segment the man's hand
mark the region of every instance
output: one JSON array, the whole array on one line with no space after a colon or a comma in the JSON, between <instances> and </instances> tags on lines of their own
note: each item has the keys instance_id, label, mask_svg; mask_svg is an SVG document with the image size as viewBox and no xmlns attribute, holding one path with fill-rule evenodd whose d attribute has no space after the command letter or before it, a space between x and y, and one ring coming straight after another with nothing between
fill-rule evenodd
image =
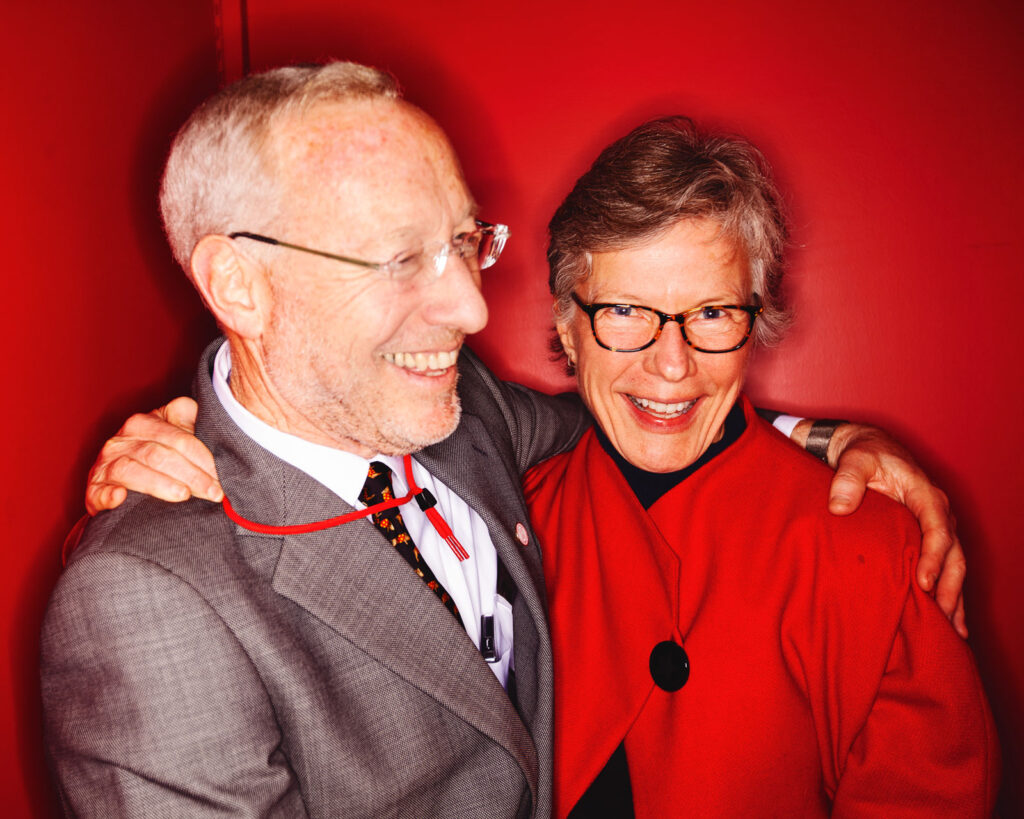
<instances>
[{"instance_id":1,"label":"man's hand","mask_svg":"<svg viewBox=\"0 0 1024 819\"><path fill-rule=\"evenodd\" d=\"M836 470L830 489L829 510L838 515L850 514L859 506L868 488L874 489L903 504L917 517L922 531L922 550L917 569L917 581L924 590L935 595L937 602L962 638L967 636L962 592L966 569L965 557L955 529L956 525L946 494L933 484L917 464L908 451L882 430L871 426L849 423L837 427L829 444L828 461ZM794 443L805 438L811 422L804 420L793 433Z\"/></svg>"},{"instance_id":2,"label":"man's hand","mask_svg":"<svg viewBox=\"0 0 1024 819\"><path fill-rule=\"evenodd\" d=\"M86 492L86 506L89 514L116 507L126 499L128 489L169 501L182 501L194 496L218 502L223 498L212 453L194 436L197 405L191 398L181 397L150 413L132 415L114 437L106 442L90 472Z\"/></svg>"}]
</instances>

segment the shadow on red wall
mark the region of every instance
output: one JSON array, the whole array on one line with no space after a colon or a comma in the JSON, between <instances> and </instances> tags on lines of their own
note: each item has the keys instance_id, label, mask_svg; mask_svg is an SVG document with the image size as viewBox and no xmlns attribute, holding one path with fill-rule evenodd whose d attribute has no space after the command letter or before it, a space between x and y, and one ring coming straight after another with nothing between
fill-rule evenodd
<instances>
[{"instance_id":1,"label":"shadow on red wall","mask_svg":"<svg viewBox=\"0 0 1024 819\"><path fill-rule=\"evenodd\" d=\"M3 482L8 555L2 596L5 652L12 671L1 684L6 742L0 743L4 815L14 817L57 815L41 748L38 682L38 632L46 599L59 571L59 551L65 532L83 511L81 498L86 472L99 446L131 412L163 403L169 391L187 391L195 357L215 330L165 246L156 209L156 188L170 136L194 105L217 87L215 27L207 0L172 3L24 4L5 10L6 44L2 57L7 117L2 134L7 315L3 328L10 393L4 411L9 443Z\"/></svg>"}]
</instances>

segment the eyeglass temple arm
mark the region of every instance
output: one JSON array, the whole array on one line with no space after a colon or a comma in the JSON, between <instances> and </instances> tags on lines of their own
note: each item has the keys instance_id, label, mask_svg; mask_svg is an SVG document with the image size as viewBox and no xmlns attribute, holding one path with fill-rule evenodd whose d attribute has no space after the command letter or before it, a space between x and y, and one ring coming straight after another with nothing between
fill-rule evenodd
<instances>
[{"instance_id":1,"label":"eyeglass temple arm","mask_svg":"<svg viewBox=\"0 0 1024 819\"><path fill-rule=\"evenodd\" d=\"M229 239L246 238L271 245L284 247L306 253L320 256L326 258L377 270L383 269L383 264L370 262L301 246L257 234L246 232L235 232L228 235Z\"/></svg>"}]
</instances>

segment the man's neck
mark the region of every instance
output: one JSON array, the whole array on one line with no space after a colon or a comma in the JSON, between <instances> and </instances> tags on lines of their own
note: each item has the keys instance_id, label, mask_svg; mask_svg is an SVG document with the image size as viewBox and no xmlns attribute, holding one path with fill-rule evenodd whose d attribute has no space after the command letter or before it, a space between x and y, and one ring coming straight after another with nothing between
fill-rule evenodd
<instances>
[{"instance_id":1,"label":"man's neck","mask_svg":"<svg viewBox=\"0 0 1024 819\"><path fill-rule=\"evenodd\" d=\"M212 385L217 399L233 422L247 437L272 454L302 471L325 486L354 508L360 507L358 496L366 477L369 460L383 457L375 453L365 458L334 446L315 443L274 426L265 419L260 418L238 401L228 383L233 370L229 347L225 344L218 352L214 363ZM400 469L400 461L385 461L394 469Z\"/></svg>"},{"instance_id":2,"label":"man's neck","mask_svg":"<svg viewBox=\"0 0 1024 819\"><path fill-rule=\"evenodd\" d=\"M329 434L312 422L282 397L274 388L263 359L253 348L253 343L229 337L227 354L229 371L228 383L232 396L246 410L262 422L279 431L302 439L311 443L351 453L361 458L372 458L376 453L358 442L335 434Z\"/></svg>"}]
</instances>

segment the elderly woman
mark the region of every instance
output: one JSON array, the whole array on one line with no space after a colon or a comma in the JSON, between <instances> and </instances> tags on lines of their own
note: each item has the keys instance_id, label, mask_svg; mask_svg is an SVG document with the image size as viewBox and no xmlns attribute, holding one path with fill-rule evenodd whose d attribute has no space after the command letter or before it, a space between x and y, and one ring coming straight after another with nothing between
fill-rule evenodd
<instances>
[{"instance_id":1,"label":"elderly woman","mask_svg":"<svg viewBox=\"0 0 1024 819\"><path fill-rule=\"evenodd\" d=\"M639 816L982 816L992 811L997 753L993 726L970 654L935 605L912 581L920 534L903 508L873 493L854 516L840 519L825 511L830 470L788 444L753 412L741 390L753 346L776 341L787 322L779 292L785 231L776 190L760 152L744 140L704 135L684 118L648 122L604 151L551 219L549 258L558 334L598 428L586 433L574 450L537 466L526 478L527 496L545 551L555 662L555 815L615 815L616 805Z\"/></svg>"}]
</instances>

